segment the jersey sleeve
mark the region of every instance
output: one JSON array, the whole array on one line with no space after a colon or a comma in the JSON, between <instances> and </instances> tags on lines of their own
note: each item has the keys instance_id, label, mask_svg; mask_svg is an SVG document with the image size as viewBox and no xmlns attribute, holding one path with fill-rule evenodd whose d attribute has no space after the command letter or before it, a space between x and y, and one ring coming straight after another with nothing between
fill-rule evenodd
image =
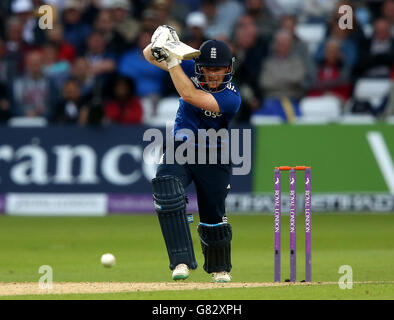
<instances>
[{"instance_id":1,"label":"jersey sleeve","mask_svg":"<svg viewBox=\"0 0 394 320\"><path fill-rule=\"evenodd\" d=\"M235 86L231 84L224 90L220 92L214 93L212 93L218 104L219 105L220 113L232 114L235 115L238 111L240 107L241 102L241 98L239 93Z\"/></svg>"},{"instance_id":2,"label":"jersey sleeve","mask_svg":"<svg viewBox=\"0 0 394 320\"><path fill-rule=\"evenodd\" d=\"M195 76L195 69L194 64L195 66L194 60L182 60L181 67L185 73L189 78L193 76Z\"/></svg>"}]
</instances>

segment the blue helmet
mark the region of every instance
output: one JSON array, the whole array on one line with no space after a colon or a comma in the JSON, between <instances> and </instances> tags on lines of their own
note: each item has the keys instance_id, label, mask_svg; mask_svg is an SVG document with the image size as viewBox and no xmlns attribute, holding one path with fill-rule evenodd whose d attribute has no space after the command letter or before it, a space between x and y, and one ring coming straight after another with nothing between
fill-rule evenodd
<instances>
[{"instance_id":1,"label":"blue helmet","mask_svg":"<svg viewBox=\"0 0 394 320\"><path fill-rule=\"evenodd\" d=\"M235 59L232 55L231 51L229 47L225 42L217 40L207 40L200 46L200 50L201 54L195 58L195 72L199 81L201 88L206 91L211 92L215 92L222 91L231 80L234 73L234 65ZM211 91L207 85L205 84L208 83L204 80L204 76L201 67L228 67L227 71L224 75L224 79L215 91Z\"/></svg>"}]
</instances>

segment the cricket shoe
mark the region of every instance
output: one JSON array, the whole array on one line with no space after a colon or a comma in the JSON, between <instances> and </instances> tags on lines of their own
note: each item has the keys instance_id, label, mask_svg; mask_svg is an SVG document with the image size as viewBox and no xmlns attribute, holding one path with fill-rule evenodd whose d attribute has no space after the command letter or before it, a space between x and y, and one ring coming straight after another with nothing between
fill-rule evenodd
<instances>
[{"instance_id":1,"label":"cricket shoe","mask_svg":"<svg viewBox=\"0 0 394 320\"><path fill-rule=\"evenodd\" d=\"M226 283L231 281L231 276L229 272L223 271L221 272L216 272L212 273L212 278L214 282L221 283Z\"/></svg>"},{"instance_id":2,"label":"cricket shoe","mask_svg":"<svg viewBox=\"0 0 394 320\"><path fill-rule=\"evenodd\" d=\"M188 278L189 276L189 269L187 265L185 264L178 264L173 271L172 275L172 279L175 280L184 280Z\"/></svg>"}]
</instances>

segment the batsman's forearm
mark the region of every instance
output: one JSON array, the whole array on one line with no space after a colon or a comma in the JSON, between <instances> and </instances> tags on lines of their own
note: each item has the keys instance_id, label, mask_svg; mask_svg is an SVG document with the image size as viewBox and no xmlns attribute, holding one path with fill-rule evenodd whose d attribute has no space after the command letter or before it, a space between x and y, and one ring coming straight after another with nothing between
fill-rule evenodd
<instances>
[{"instance_id":1,"label":"batsman's forearm","mask_svg":"<svg viewBox=\"0 0 394 320\"><path fill-rule=\"evenodd\" d=\"M178 65L168 70L174 85L177 91L182 98L186 101L187 101L192 97L193 93L196 89L191 81L186 75L183 71L180 65Z\"/></svg>"},{"instance_id":2,"label":"batsman's forearm","mask_svg":"<svg viewBox=\"0 0 394 320\"><path fill-rule=\"evenodd\" d=\"M143 54L146 60L151 63L155 60L153 56L152 57L151 49L152 45L150 44L148 45L147 45L143 51Z\"/></svg>"},{"instance_id":3,"label":"batsman's forearm","mask_svg":"<svg viewBox=\"0 0 394 320\"><path fill-rule=\"evenodd\" d=\"M150 63L164 70L164 71L168 71L165 61L159 62L156 61L151 52L152 44L149 44L143 51L144 58Z\"/></svg>"}]
</instances>

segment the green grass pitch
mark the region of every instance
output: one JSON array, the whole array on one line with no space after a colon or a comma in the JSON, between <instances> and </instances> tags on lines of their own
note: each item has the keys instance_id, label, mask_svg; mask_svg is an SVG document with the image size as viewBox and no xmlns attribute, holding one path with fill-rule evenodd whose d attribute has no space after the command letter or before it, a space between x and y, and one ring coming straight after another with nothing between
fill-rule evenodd
<instances>
[{"instance_id":1,"label":"green grass pitch","mask_svg":"<svg viewBox=\"0 0 394 320\"><path fill-rule=\"evenodd\" d=\"M47 217L0 217L0 283L19 282L37 282L42 275L38 272L40 265L50 265L53 270L53 282L171 282L171 276L167 254L157 218L153 215L115 215L99 218L77 217L73 218ZM122 293L0 296L1 299L260 299L394 299L394 215L363 214L351 215L317 214L312 217L312 276L314 283L322 282L327 284L304 286L292 286L249 288L224 288L200 290L127 292ZM258 282L265 283L273 281L273 215L239 215L229 214L229 221L233 228L232 255L232 272L233 282ZM186 282L211 282L211 277L202 270L203 258L197 232L197 220L191 226L196 255L199 267ZM304 276L304 241L303 216L299 214L297 224L297 279L302 280ZM288 217L284 217L282 228L282 278L287 278L289 274L289 247ZM337 273L341 265L350 265L353 271L353 289L341 290L337 283L342 274ZM116 267L104 268L100 263L100 255L109 251L116 256Z\"/></svg>"}]
</instances>

